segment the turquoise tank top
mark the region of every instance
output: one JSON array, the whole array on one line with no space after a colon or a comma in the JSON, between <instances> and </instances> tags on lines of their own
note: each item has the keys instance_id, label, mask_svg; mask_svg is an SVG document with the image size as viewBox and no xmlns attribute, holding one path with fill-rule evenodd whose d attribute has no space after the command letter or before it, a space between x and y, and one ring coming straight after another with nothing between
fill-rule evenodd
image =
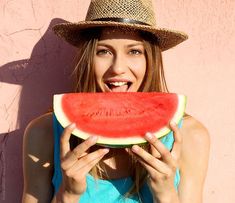
<instances>
[{"instance_id":1,"label":"turquoise tank top","mask_svg":"<svg viewBox=\"0 0 235 203\"><path fill-rule=\"evenodd\" d=\"M79 203L138 203L153 203L152 195L148 186L146 182L141 189L140 194L141 198L136 195L129 197L124 197L125 193L129 190L133 183L131 177L112 180L95 180L89 173L86 177L87 189L85 193L81 197ZM60 166L60 137L64 128L60 125L55 116L53 116L54 140L54 172L52 182L55 194L58 190L62 181L62 174ZM172 131L168 134L160 139L165 146L170 150L172 147L174 140ZM174 181L174 185L177 190L178 188L180 177L179 170L177 170ZM182 120L178 126L181 127L182 124Z\"/></svg>"}]
</instances>

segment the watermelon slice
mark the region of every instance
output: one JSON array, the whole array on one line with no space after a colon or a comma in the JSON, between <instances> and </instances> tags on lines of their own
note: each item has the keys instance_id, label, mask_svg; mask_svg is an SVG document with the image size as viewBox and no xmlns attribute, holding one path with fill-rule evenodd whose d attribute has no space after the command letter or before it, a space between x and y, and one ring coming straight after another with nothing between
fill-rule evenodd
<instances>
[{"instance_id":1,"label":"watermelon slice","mask_svg":"<svg viewBox=\"0 0 235 203\"><path fill-rule=\"evenodd\" d=\"M145 143L144 136L146 132L152 132L155 136L159 138L169 133L171 131L168 127L170 121L173 121L178 124L182 118L184 114L186 103L186 96L173 93L145 92L112 92L110 93L76 93L60 94L54 95L54 112L57 119L62 126L65 127L72 123L76 123L76 128L72 133L80 138L85 139L92 135L98 135L99 137L97 143L99 144L113 146L124 146Z\"/></svg>"}]
</instances>

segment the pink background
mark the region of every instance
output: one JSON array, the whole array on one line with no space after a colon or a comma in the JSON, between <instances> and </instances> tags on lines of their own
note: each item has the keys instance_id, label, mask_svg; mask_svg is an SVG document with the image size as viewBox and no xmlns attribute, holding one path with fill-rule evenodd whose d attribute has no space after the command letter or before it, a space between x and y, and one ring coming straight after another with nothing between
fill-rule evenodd
<instances>
[{"instance_id":1,"label":"pink background","mask_svg":"<svg viewBox=\"0 0 235 203\"><path fill-rule=\"evenodd\" d=\"M157 18L160 26L182 30L189 34L189 40L179 46L164 53L164 62L167 80L171 91L184 94L188 96L187 112L191 114L204 123L211 133L211 151L210 160L204 195L204 202L225 203L235 202L234 190L235 186L235 162L234 158L235 140L235 110L234 106L235 102L234 90L235 62L234 52L235 46L235 0L199 0L195 1L189 0L158 0L154 1L157 11ZM58 1L52 0L0 0L0 7L0 132L0 201L10 202L20 202L23 184L22 179L22 137L25 126L33 118L45 112L52 106L52 94L70 91L69 76L71 69L71 61L74 55L74 48L58 39L50 30L51 26L58 22L80 20L84 18L89 1L85 0Z\"/></svg>"}]
</instances>

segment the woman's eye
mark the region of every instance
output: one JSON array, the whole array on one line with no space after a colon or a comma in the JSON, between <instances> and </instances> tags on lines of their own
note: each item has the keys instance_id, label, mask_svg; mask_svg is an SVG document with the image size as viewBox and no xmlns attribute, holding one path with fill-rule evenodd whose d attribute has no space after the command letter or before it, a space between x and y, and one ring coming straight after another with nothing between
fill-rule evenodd
<instances>
[{"instance_id":1,"label":"woman's eye","mask_svg":"<svg viewBox=\"0 0 235 203\"><path fill-rule=\"evenodd\" d=\"M98 50L97 53L97 55L103 55L110 54L112 53L108 50L104 49L100 50Z\"/></svg>"},{"instance_id":2,"label":"woman's eye","mask_svg":"<svg viewBox=\"0 0 235 203\"><path fill-rule=\"evenodd\" d=\"M133 49L135 50L131 50L130 53L131 54L135 55L139 55L143 53L141 52L143 51L139 50Z\"/></svg>"}]
</instances>

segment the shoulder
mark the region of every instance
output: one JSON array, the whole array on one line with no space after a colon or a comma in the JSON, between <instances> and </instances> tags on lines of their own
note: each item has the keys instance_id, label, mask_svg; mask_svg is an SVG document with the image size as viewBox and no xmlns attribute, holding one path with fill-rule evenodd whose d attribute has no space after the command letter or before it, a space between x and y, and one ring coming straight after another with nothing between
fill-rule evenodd
<instances>
[{"instance_id":1,"label":"shoulder","mask_svg":"<svg viewBox=\"0 0 235 203\"><path fill-rule=\"evenodd\" d=\"M42 166L48 165L48 170L52 170L53 164L53 147L54 141L53 136L53 132L52 113L47 113L31 121L25 129L23 146L24 158L24 162L25 166L29 167L36 163L40 164ZM37 167L38 170L41 167Z\"/></svg>"},{"instance_id":2,"label":"shoulder","mask_svg":"<svg viewBox=\"0 0 235 203\"><path fill-rule=\"evenodd\" d=\"M180 129L182 136L183 143L182 141L183 146L185 145L192 149L192 145L196 150L198 148L202 150L204 149L206 150L209 146L210 142L209 133L207 129L202 123L191 116L184 117L183 124L181 131Z\"/></svg>"},{"instance_id":3,"label":"shoulder","mask_svg":"<svg viewBox=\"0 0 235 203\"><path fill-rule=\"evenodd\" d=\"M194 203L202 202L203 197L203 193L204 183L206 177L208 165L209 155L210 142L208 130L206 128L203 124L194 118L189 116L184 119L182 128L180 130L182 139L181 150L180 163L179 167L181 176L180 181L179 189L180 199L184 202L189 202Z\"/></svg>"},{"instance_id":4,"label":"shoulder","mask_svg":"<svg viewBox=\"0 0 235 203\"><path fill-rule=\"evenodd\" d=\"M28 140L28 139L32 141L36 141L48 139L52 139L54 137L52 136L51 136L53 131L52 118L52 113L47 113L36 118L29 123L25 130L25 134L24 138Z\"/></svg>"},{"instance_id":5,"label":"shoulder","mask_svg":"<svg viewBox=\"0 0 235 203\"><path fill-rule=\"evenodd\" d=\"M52 130L52 113L48 113L44 114L34 119L30 122L26 128L26 132L31 131L29 132L37 130L43 131L41 130Z\"/></svg>"},{"instance_id":6,"label":"shoulder","mask_svg":"<svg viewBox=\"0 0 235 203\"><path fill-rule=\"evenodd\" d=\"M180 168L183 172L189 174L193 175L195 174L193 173L198 174L194 177L201 176L201 180L203 180L205 176L207 169L209 157L210 141L209 133L207 129L202 123L191 116L186 116L188 117L184 118L183 125L181 129L180 130L182 137L181 159Z\"/></svg>"},{"instance_id":7,"label":"shoulder","mask_svg":"<svg viewBox=\"0 0 235 203\"><path fill-rule=\"evenodd\" d=\"M53 156L53 134L52 113L47 113L31 121L26 128L24 135L23 152L23 161L24 183L23 202L34 202L36 197L37 200L42 200L42 202L49 202L52 197L53 193L51 182L53 174L54 165L53 164L54 157Z\"/></svg>"}]
</instances>

